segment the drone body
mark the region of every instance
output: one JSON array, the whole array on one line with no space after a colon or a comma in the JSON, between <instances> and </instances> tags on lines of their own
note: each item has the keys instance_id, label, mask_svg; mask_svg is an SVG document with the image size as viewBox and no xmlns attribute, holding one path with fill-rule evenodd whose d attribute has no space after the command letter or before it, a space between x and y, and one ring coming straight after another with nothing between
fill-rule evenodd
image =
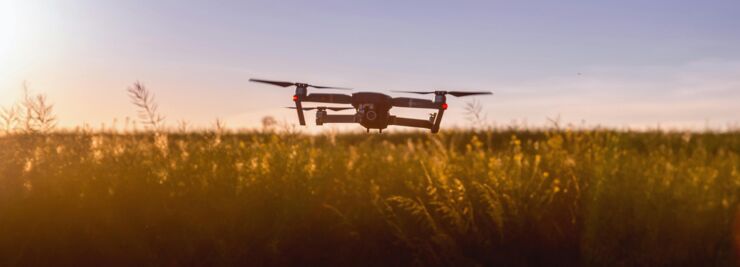
<instances>
[{"instance_id":1,"label":"drone body","mask_svg":"<svg viewBox=\"0 0 740 267\"><path fill-rule=\"evenodd\" d=\"M433 101L424 99L401 97L392 97L385 94L373 92L358 92L351 95L343 94L308 93L308 88L348 90L347 88L316 86L304 83L298 83L250 79L250 81L270 84L283 87L295 86L296 88L293 98L296 107L288 107L296 110L300 125L306 125L303 111L316 109L316 125L322 125L326 123L358 123L368 130L375 129L381 131L391 125L403 126L430 129L432 133L437 133L444 113L448 106L446 102L446 95L461 96L491 94L490 92L433 91L427 92L402 91L406 93L427 94L435 94ZM394 107L436 109L437 113L432 113L428 119L405 118L392 115L389 110ZM343 104L351 105L353 107L302 107L303 102ZM328 114L327 110L337 111L354 109L356 114Z\"/></svg>"}]
</instances>

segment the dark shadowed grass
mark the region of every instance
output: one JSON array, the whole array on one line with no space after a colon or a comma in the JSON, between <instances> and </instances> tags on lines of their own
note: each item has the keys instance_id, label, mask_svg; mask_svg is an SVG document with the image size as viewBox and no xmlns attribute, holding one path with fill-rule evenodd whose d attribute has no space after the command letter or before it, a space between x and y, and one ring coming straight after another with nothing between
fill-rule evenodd
<instances>
[{"instance_id":1,"label":"dark shadowed grass","mask_svg":"<svg viewBox=\"0 0 740 267\"><path fill-rule=\"evenodd\" d=\"M240 265L406 265L495 265L514 266L537 265L734 265L731 230L740 188L740 133L679 133L596 130L582 131L494 131L450 131L435 135L408 133L375 135L347 134L308 136L297 134L248 133L114 134L93 133L21 134L0 137L0 265Z\"/></svg>"}]
</instances>

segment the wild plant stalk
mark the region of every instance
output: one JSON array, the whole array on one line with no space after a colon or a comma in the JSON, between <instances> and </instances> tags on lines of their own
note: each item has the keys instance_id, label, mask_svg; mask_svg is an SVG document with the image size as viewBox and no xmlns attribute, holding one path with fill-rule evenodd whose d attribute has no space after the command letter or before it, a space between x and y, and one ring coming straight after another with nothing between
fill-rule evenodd
<instances>
[{"instance_id":1,"label":"wild plant stalk","mask_svg":"<svg viewBox=\"0 0 740 267\"><path fill-rule=\"evenodd\" d=\"M214 121L213 126L214 128L217 133L221 134L225 133L227 127L225 123L222 119L218 118Z\"/></svg>"},{"instance_id":2,"label":"wild plant stalk","mask_svg":"<svg viewBox=\"0 0 740 267\"><path fill-rule=\"evenodd\" d=\"M0 125L4 133L9 134L11 133L19 127L20 119L20 109L18 105L14 105L9 108L3 108L0 111Z\"/></svg>"},{"instance_id":3,"label":"wild plant stalk","mask_svg":"<svg viewBox=\"0 0 740 267\"><path fill-rule=\"evenodd\" d=\"M142 82L136 81L132 87L126 88L132 103L140 109L138 114L141 121L156 131L162 130L165 117L158 112L158 105L155 100L154 94L149 91Z\"/></svg>"},{"instance_id":4,"label":"wild plant stalk","mask_svg":"<svg viewBox=\"0 0 740 267\"><path fill-rule=\"evenodd\" d=\"M188 121L186 120L179 120L178 123L178 131L181 133L187 133L190 125Z\"/></svg>"},{"instance_id":5,"label":"wild plant stalk","mask_svg":"<svg viewBox=\"0 0 740 267\"><path fill-rule=\"evenodd\" d=\"M53 104L49 103L45 95L41 94L31 94L28 85L25 81L23 85L24 96L21 102L8 108L3 108L0 117L4 131L7 133L20 129L27 133L45 133L51 131L56 127L57 119L53 112Z\"/></svg>"},{"instance_id":6,"label":"wild plant stalk","mask_svg":"<svg viewBox=\"0 0 740 267\"><path fill-rule=\"evenodd\" d=\"M477 100L473 100L472 102L467 102L464 108L464 111L466 115L466 119L474 126L481 126L486 123L487 119L487 115L483 113L483 105Z\"/></svg>"},{"instance_id":7,"label":"wild plant stalk","mask_svg":"<svg viewBox=\"0 0 740 267\"><path fill-rule=\"evenodd\" d=\"M262 125L262 129L267 132L270 131L272 131L274 128L278 123L276 119L274 117L270 116L264 116L261 121Z\"/></svg>"},{"instance_id":8,"label":"wild plant stalk","mask_svg":"<svg viewBox=\"0 0 740 267\"><path fill-rule=\"evenodd\" d=\"M552 128L553 126L555 130L557 130L561 129L561 119L560 115L558 115L554 118L551 118L547 117L547 121L552 124Z\"/></svg>"},{"instance_id":9,"label":"wild plant stalk","mask_svg":"<svg viewBox=\"0 0 740 267\"><path fill-rule=\"evenodd\" d=\"M43 95L36 95L32 101L27 102L30 108L31 114L38 130L42 132L47 132L53 130L56 125L56 117L52 114L53 106L46 101L46 97Z\"/></svg>"}]
</instances>

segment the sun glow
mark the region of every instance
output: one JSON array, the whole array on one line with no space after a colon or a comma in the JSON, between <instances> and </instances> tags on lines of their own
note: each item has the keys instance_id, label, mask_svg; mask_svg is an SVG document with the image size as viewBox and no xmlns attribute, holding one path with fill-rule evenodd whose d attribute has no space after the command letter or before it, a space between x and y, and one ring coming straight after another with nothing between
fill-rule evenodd
<instances>
[{"instance_id":1,"label":"sun glow","mask_svg":"<svg viewBox=\"0 0 740 267\"><path fill-rule=\"evenodd\" d=\"M29 74L34 70L34 66L42 65L49 54L48 48L44 45L51 34L48 30L51 24L49 7L40 2L15 0L0 1L0 105L5 105L15 100L18 94L18 89L23 80L28 79Z\"/></svg>"},{"instance_id":2,"label":"sun glow","mask_svg":"<svg viewBox=\"0 0 740 267\"><path fill-rule=\"evenodd\" d=\"M0 75L4 76L7 75L13 63L13 55L15 52L17 46L18 36L17 14L14 2L8 1L0 2L0 63Z\"/></svg>"},{"instance_id":3,"label":"sun glow","mask_svg":"<svg viewBox=\"0 0 740 267\"><path fill-rule=\"evenodd\" d=\"M14 56L17 44L18 35L17 32L17 25L16 13L14 9L14 4L10 1L2 1L0 4L0 106L3 106L11 102L11 90L8 85L13 67L16 64Z\"/></svg>"}]
</instances>

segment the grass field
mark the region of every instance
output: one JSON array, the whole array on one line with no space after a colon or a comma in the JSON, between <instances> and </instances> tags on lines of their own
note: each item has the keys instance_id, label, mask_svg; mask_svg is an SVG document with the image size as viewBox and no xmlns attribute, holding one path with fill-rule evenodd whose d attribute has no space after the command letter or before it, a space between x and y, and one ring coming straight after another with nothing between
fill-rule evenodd
<instances>
[{"instance_id":1,"label":"grass field","mask_svg":"<svg viewBox=\"0 0 740 267\"><path fill-rule=\"evenodd\" d=\"M733 230L740 186L740 132L673 133L600 130L491 130L487 131L447 131L435 136L425 133L307 135L269 132L225 133L214 132L157 134L72 133L16 134L0 137L0 266L11 265L210 265L225 266L298 265L302 266L393 265L507 266L550 265L622 266L735 265Z\"/></svg>"}]
</instances>

